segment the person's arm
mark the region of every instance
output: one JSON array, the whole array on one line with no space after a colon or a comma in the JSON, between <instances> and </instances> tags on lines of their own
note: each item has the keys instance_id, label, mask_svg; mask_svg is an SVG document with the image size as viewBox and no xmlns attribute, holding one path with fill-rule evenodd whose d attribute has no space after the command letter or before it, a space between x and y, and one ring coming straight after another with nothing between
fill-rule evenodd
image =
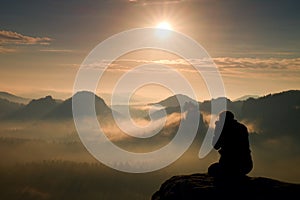
<instances>
[{"instance_id":1,"label":"person's arm","mask_svg":"<svg viewBox=\"0 0 300 200\"><path fill-rule=\"evenodd\" d=\"M220 149L222 145L223 141L222 131L220 126L218 122L217 120L214 134L213 141L213 145L216 150Z\"/></svg>"},{"instance_id":2,"label":"person's arm","mask_svg":"<svg viewBox=\"0 0 300 200\"><path fill-rule=\"evenodd\" d=\"M247 146L247 148L250 152L250 146L249 137L249 133L247 127L243 125L244 140L245 149Z\"/></svg>"}]
</instances>

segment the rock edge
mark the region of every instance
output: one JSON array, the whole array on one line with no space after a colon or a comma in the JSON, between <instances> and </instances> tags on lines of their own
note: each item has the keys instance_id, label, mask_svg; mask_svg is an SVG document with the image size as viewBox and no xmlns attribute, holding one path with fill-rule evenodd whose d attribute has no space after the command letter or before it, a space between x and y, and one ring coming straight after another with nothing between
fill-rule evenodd
<instances>
[{"instance_id":1,"label":"rock edge","mask_svg":"<svg viewBox=\"0 0 300 200\"><path fill-rule=\"evenodd\" d=\"M207 174L202 174L198 173L198 174L174 176L164 182L161 186L159 190L152 195L152 200L191 200L204 198L217 199L287 199L293 199L300 195L300 184L294 184L263 177L230 177L216 178L212 177Z\"/></svg>"}]
</instances>

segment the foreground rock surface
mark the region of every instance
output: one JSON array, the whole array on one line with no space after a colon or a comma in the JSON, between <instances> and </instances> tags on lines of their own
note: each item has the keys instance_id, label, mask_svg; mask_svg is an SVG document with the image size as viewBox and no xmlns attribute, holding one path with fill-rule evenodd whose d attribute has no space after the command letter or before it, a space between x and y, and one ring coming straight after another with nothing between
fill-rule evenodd
<instances>
[{"instance_id":1,"label":"foreground rock surface","mask_svg":"<svg viewBox=\"0 0 300 200\"><path fill-rule=\"evenodd\" d=\"M300 190L300 184L295 184L283 182L277 180L261 177L248 177L240 178L228 177L220 179L213 178L207 174L194 174L190 175L175 176L164 182L158 191L153 194L152 200L190 200L207 198L214 199L284 199L290 199L299 198Z\"/></svg>"}]
</instances>

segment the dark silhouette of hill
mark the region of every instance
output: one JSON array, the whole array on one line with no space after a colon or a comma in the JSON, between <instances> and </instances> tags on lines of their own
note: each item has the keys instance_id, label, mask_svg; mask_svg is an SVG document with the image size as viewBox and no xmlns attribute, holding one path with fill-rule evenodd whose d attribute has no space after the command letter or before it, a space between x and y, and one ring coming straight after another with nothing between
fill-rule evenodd
<instances>
[{"instance_id":1,"label":"dark silhouette of hill","mask_svg":"<svg viewBox=\"0 0 300 200\"><path fill-rule=\"evenodd\" d=\"M0 92L0 97L1 99L5 99L11 102L22 104L27 104L32 100L30 99L21 97L11 94L7 92Z\"/></svg>"},{"instance_id":2,"label":"dark silhouette of hill","mask_svg":"<svg viewBox=\"0 0 300 200\"><path fill-rule=\"evenodd\" d=\"M256 199L260 200L265 199L293 199L299 194L300 188L300 184L294 184L263 177L246 177L238 179L229 177L226 179L220 180L212 177L206 174L193 174L189 175L175 176L169 179L162 184L159 190L152 195L152 200L177 200L216 199L247 199L251 200Z\"/></svg>"},{"instance_id":3,"label":"dark silhouette of hill","mask_svg":"<svg viewBox=\"0 0 300 200\"><path fill-rule=\"evenodd\" d=\"M24 120L39 119L46 115L48 113L59 104L59 102L51 97L52 96L46 96L46 97L38 99L32 100L29 104L14 112L3 118L13 120Z\"/></svg>"},{"instance_id":4,"label":"dark silhouette of hill","mask_svg":"<svg viewBox=\"0 0 300 200\"><path fill-rule=\"evenodd\" d=\"M266 133L288 134L293 132L298 133L300 132L300 127L297 121L299 121L300 117L300 91L292 90L275 94L271 94L257 99L252 98L245 101L243 103L241 114L242 119L255 122L256 126L258 126L259 130ZM297 137L300 138L300 136Z\"/></svg>"},{"instance_id":5,"label":"dark silhouette of hill","mask_svg":"<svg viewBox=\"0 0 300 200\"><path fill-rule=\"evenodd\" d=\"M6 99L1 99L0 97L0 118L5 116L18 110L19 109L23 108L25 106L22 104L17 103L13 102L10 102L10 101Z\"/></svg>"},{"instance_id":6,"label":"dark silhouette of hill","mask_svg":"<svg viewBox=\"0 0 300 200\"><path fill-rule=\"evenodd\" d=\"M243 103L243 101L238 101L234 102L229 99L224 97L220 97L220 98L204 101L200 103L200 111L203 112L210 114L211 114L211 106L213 102L215 104L213 105L219 106L223 105L223 102L226 101L227 110L232 110L230 111L234 112L237 117L241 114L240 113ZM212 113L215 114L220 114L218 113Z\"/></svg>"},{"instance_id":7,"label":"dark silhouette of hill","mask_svg":"<svg viewBox=\"0 0 300 200\"><path fill-rule=\"evenodd\" d=\"M185 102L188 102L198 103L200 111L203 113L211 114L211 108L212 102L216 105L222 105L221 103L225 100L227 105L227 109L230 110L232 110L235 114L236 112L237 117L240 117L241 111L243 105L243 101L232 102L230 99L224 98L216 98L218 99L214 99L201 102L198 102L192 99L189 101L188 100L190 99L186 99L187 101ZM164 109L167 114L178 113L182 112L181 111L181 109L179 105L175 106L175 105L177 104L172 104L173 106L166 106ZM164 112L163 110L159 110L157 111L152 113L151 115L153 119L161 118L163 116ZM163 102L168 102L169 97L168 99L163 100ZM164 103L164 105L167 105L167 103ZM213 114L217 114L219 113L215 113ZM175 96L170 97L171 98Z\"/></svg>"},{"instance_id":8,"label":"dark silhouette of hill","mask_svg":"<svg viewBox=\"0 0 300 200\"><path fill-rule=\"evenodd\" d=\"M274 94L270 94L266 96L258 98L251 98L251 97L246 100L232 101L229 99L225 98L227 105L227 110L231 110L239 120L244 120L255 123L259 122L259 125L263 125L265 130L272 128L266 132L277 130L276 126L280 126L279 130L283 130L291 132L299 131L299 127L297 124L296 119L299 119L300 113L300 90L292 90L283 92ZM168 98L157 103L165 107L165 112L168 114L177 113L181 112L176 96L172 96ZM199 104L199 108L202 113L211 114L211 109L212 101L216 106L220 105L224 100L224 96L216 99L208 100L201 102L197 102ZM163 116L164 112L163 110L159 110L151 114L153 119L157 119ZM196 101L185 96L183 96L184 102L196 102ZM273 126L273 122L277 122L275 127ZM284 127L280 125L284 123Z\"/></svg>"},{"instance_id":9,"label":"dark silhouette of hill","mask_svg":"<svg viewBox=\"0 0 300 200\"><path fill-rule=\"evenodd\" d=\"M104 100L93 93L91 92L83 91L77 93L72 97L66 100L49 112L45 117L45 119L71 119L73 118L72 109L72 98L77 98L82 102L88 102L86 101L92 98L95 98L95 106L96 114L102 116L106 116L111 115L111 110L104 101ZM92 111L84 107L79 107L79 111L80 115L84 116L88 116Z\"/></svg>"},{"instance_id":10,"label":"dark silhouette of hill","mask_svg":"<svg viewBox=\"0 0 300 200\"><path fill-rule=\"evenodd\" d=\"M53 99L50 95L43 98L37 99L30 101L30 103L26 105L14 103L10 102L7 100L0 99L0 117L5 120L54 120L71 119L73 118L72 109L72 97L79 98L80 101L85 102L91 98L95 98L95 106L96 114L103 117L111 117L112 113L111 109L107 106L103 99L91 92L83 91L77 93L73 96L64 101ZM84 116L89 114L92 111L84 107L79 107L79 111L80 115Z\"/></svg>"},{"instance_id":11,"label":"dark silhouette of hill","mask_svg":"<svg viewBox=\"0 0 300 200\"><path fill-rule=\"evenodd\" d=\"M300 132L300 128L297 124L300 117L300 90L292 90L274 94L272 94L262 97L256 99L250 98L244 101L232 101L226 98L227 106L227 110L231 110L235 115L237 119L253 123L263 132L270 133L276 132L276 134L292 134ZM4 100L0 101L0 118L2 115L2 119L68 119L72 119L72 97L62 102L58 100L55 100L50 96L44 98L33 100L26 106L10 103ZM159 104L165 107L166 114L179 113L181 112L177 98L178 97L183 104L187 102L198 103L201 112L203 113L210 114L211 104L213 102L218 105L218 101L224 100L224 98L213 99L208 101L198 102L184 95L177 94L157 103L153 103L152 105ZM96 115L105 115L111 113L111 109L106 104L103 99L90 92L80 92L74 95L80 96L83 102L86 98L95 97ZM162 110L158 110L150 115L155 119L162 117L164 112ZM81 112L83 115L89 112L86 108L82 108Z\"/></svg>"},{"instance_id":12,"label":"dark silhouette of hill","mask_svg":"<svg viewBox=\"0 0 300 200\"><path fill-rule=\"evenodd\" d=\"M242 120L254 122L259 125L264 126L266 130L271 126L273 131L284 130L289 132L299 130L299 126L297 126L296 119L299 119L300 115L300 90L291 90L278 93L274 94L270 94L259 98L248 98L247 100L231 101L230 99L226 99L227 105L227 110L230 110L235 113L236 117L240 120ZM218 105L218 101L222 100L220 98L208 101L200 102L200 111L203 112L210 113L211 107L211 103L213 102Z\"/></svg>"},{"instance_id":13,"label":"dark silhouette of hill","mask_svg":"<svg viewBox=\"0 0 300 200\"><path fill-rule=\"evenodd\" d=\"M160 105L164 107L176 107L180 106L180 102L183 106L186 103L191 102L197 104L195 103L199 103L197 101L185 95L179 94L172 96L165 99L159 102L155 103L148 104L151 105Z\"/></svg>"},{"instance_id":14,"label":"dark silhouette of hill","mask_svg":"<svg viewBox=\"0 0 300 200\"><path fill-rule=\"evenodd\" d=\"M172 96L165 99L159 102L148 104L151 105L159 105L164 107L164 109L158 110L152 113L151 114L151 118L154 119L159 119L163 117L164 117L165 112L168 116L169 115L173 113L179 113L183 110L184 112L185 108L181 109L180 104L182 105L186 105L188 103L192 103L196 105L200 103L197 101L185 95L179 94L176 95ZM149 119L148 116L147 119Z\"/></svg>"}]
</instances>

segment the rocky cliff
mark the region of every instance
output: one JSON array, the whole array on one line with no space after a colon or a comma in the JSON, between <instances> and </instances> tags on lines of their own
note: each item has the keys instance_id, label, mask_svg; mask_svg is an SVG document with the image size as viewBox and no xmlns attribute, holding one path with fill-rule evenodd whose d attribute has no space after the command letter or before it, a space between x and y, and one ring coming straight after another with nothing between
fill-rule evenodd
<instances>
[{"instance_id":1,"label":"rocky cliff","mask_svg":"<svg viewBox=\"0 0 300 200\"><path fill-rule=\"evenodd\" d=\"M206 174L193 174L189 175L175 176L164 182L158 191L153 194L152 200L189 200L209 198L210 199L273 199L295 199L299 198L300 190L300 184L295 184L283 182L269 178L259 177L247 177L239 178L229 177L217 179Z\"/></svg>"}]
</instances>

